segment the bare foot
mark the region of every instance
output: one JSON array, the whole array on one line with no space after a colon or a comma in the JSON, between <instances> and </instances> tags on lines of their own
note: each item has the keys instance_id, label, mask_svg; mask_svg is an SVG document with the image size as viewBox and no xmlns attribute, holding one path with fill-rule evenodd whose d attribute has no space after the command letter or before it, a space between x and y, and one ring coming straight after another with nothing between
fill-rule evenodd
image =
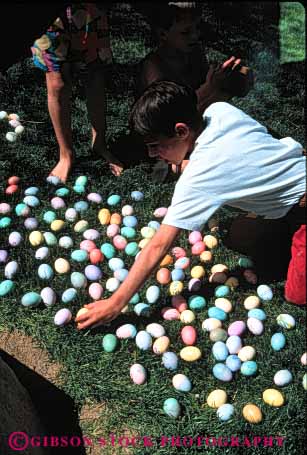
<instances>
[{"instance_id":1,"label":"bare foot","mask_svg":"<svg viewBox=\"0 0 307 455\"><path fill-rule=\"evenodd\" d=\"M124 168L120 165L112 163L110 163L109 166L111 171L113 175L117 177L120 176Z\"/></svg>"},{"instance_id":2,"label":"bare foot","mask_svg":"<svg viewBox=\"0 0 307 455\"><path fill-rule=\"evenodd\" d=\"M67 178L71 168L72 162L70 159L60 159L56 166L54 168L50 173L50 175L55 176L56 176L64 183L66 183Z\"/></svg>"}]
</instances>

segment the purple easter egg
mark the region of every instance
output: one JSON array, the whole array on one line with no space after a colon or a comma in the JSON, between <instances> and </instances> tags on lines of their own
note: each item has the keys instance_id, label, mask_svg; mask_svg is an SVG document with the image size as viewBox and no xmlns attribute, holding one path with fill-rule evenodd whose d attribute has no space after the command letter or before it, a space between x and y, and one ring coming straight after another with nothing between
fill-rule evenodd
<instances>
[{"instance_id":1,"label":"purple easter egg","mask_svg":"<svg viewBox=\"0 0 307 455\"><path fill-rule=\"evenodd\" d=\"M25 228L29 230L35 230L38 226L39 223L38 222L36 218L32 217L25 219L24 224Z\"/></svg>"},{"instance_id":2,"label":"purple easter egg","mask_svg":"<svg viewBox=\"0 0 307 455\"><path fill-rule=\"evenodd\" d=\"M101 279L102 275L100 268L94 265L87 265L84 272L86 277L91 281L96 281L100 279Z\"/></svg>"},{"instance_id":3,"label":"purple easter egg","mask_svg":"<svg viewBox=\"0 0 307 455\"><path fill-rule=\"evenodd\" d=\"M55 197L51 199L51 205L55 210L59 209L64 208L66 207L65 203L63 199L59 197Z\"/></svg>"},{"instance_id":4,"label":"purple easter egg","mask_svg":"<svg viewBox=\"0 0 307 455\"><path fill-rule=\"evenodd\" d=\"M244 321L236 321L232 323L231 323L228 328L228 335L230 336L234 335L241 336L244 332L246 329L246 325Z\"/></svg>"},{"instance_id":5,"label":"purple easter egg","mask_svg":"<svg viewBox=\"0 0 307 455\"><path fill-rule=\"evenodd\" d=\"M54 324L61 327L70 322L72 315L69 309L65 308L63 308L56 313L54 317Z\"/></svg>"},{"instance_id":6,"label":"purple easter egg","mask_svg":"<svg viewBox=\"0 0 307 455\"><path fill-rule=\"evenodd\" d=\"M1 249L0 252L0 263L5 263L7 261L8 257L8 252L5 250Z\"/></svg>"},{"instance_id":7,"label":"purple easter egg","mask_svg":"<svg viewBox=\"0 0 307 455\"><path fill-rule=\"evenodd\" d=\"M100 237L100 233L95 229L87 229L83 234L84 239L94 241L99 239Z\"/></svg>"}]
</instances>

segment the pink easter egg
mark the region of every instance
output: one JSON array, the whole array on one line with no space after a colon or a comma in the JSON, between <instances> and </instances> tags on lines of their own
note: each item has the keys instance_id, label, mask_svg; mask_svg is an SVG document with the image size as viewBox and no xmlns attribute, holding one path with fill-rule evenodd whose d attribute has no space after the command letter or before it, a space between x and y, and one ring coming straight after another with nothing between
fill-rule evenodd
<instances>
[{"instance_id":1,"label":"pink easter egg","mask_svg":"<svg viewBox=\"0 0 307 455\"><path fill-rule=\"evenodd\" d=\"M80 249L83 250L87 251L88 253L93 250L97 248L95 243L93 241L89 240L84 240L80 242Z\"/></svg>"},{"instance_id":2,"label":"pink easter egg","mask_svg":"<svg viewBox=\"0 0 307 455\"><path fill-rule=\"evenodd\" d=\"M159 207L161 208L157 208L154 212L153 215L158 218L163 218L166 214L168 210L166 207Z\"/></svg>"},{"instance_id":3,"label":"pink easter egg","mask_svg":"<svg viewBox=\"0 0 307 455\"><path fill-rule=\"evenodd\" d=\"M93 300L98 300L102 297L103 293L103 289L100 283L94 282L89 286L88 292L91 298L95 299Z\"/></svg>"},{"instance_id":4,"label":"pink easter egg","mask_svg":"<svg viewBox=\"0 0 307 455\"><path fill-rule=\"evenodd\" d=\"M6 188L5 193L8 194L12 194L18 191L18 185L14 184L13 184L11 185L10 185Z\"/></svg>"},{"instance_id":5,"label":"pink easter egg","mask_svg":"<svg viewBox=\"0 0 307 455\"><path fill-rule=\"evenodd\" d=\"M115 247L119 250L124 250L127 244L127 241L123 236L119 235L115 235L117 236L113 237L113 243Z\"/></svg>"},{"instance_id":6,"label":"pink easter egg","mask_svg":"<svg viewBox=\"0 0 307 455\"><path fill-rule=\"evenodd\" d=\"M200 289L201 285L201 280L197 278L191 278L193 279L189 280L188 287L189 291L192 292L196 292Z\"/></svg>"},{"instance_id":7,"label":"pink easter egg","mask_svg":"<svg viewBox=\"0 0 307 455\"><path fill-rule=\"evenodd\" d=\"M183 311L187 310L188 306L186 301L184 297L182 295L178 294L179 295L172 296L171 301L173 307L179 311L179 313L183 312Z\"/></svg>"},{"instance_id":8,"label":"pink easter egg","mask_svg":"<svg viewBox=\"0 0 307 455\"><path fill-rule=\"evenodd\" d=\"M230 336L234 335L241 336L244 332L246 329L246 325L244 321L236 321L232 323L231 323L228 328L228 335Z\"/></svg>"},{"instance_id":9,"label":"pink easter egg","mask_svg":"<svg viewBox=\"0 0 307 455\"><path fill-rule=\"evenodd\" d=\"M17 176L11 176L8 180L8 184L11 185L16 185L20 182L20 178Z\"/></svg>"},{"instance_id":10,"label":"pink easter egg","mask_svg":"<svg viewBox=\"0 0 307 455\"><path fill-rule=\"evenodd\" d=\"M194 345L196 341L197 335L197 333L194 327L188 325L184 327L183 327L181 331L181 336L183 343L189 346Z\"/></svg>"},{"instance_id":11,"label":"pink easter egg","mask_svg":"<svg viewBox=\"0 0 307 455\"><path fill-rule=\"evenodd\" d=\"M198 242L201 241L202 241L202 236L201 232L197 231L192 231L189 235L188 239L190 244L193 245Z\"/></svg>"},{"instance_id":12,"label":"pink easter egg","mask_svg":"<svg viewBox=\"0 0 307 455\"><path fill-rule=\"evenodd\" d=\"M258 279L256 274L250 269L245 269L243 273L243 275L246 281L251 284L257 284Z\"/></svg>"},{"instance_id":13,"label":"pink easter egg","mask_svg":"<svg viewBox=\"0 0 307 455\"><path fill-rule=\"evenodd\" d=\"M0 203L0 214L3 215L10 213L11 210L11 206L7 203Z\"/></svg>"},{"instance_id":14,"label":"pink easter egg","mask_svg":"<svg viewBox=\"0 0 307 455\"><path fill-rule=\"evenodd\" d=\"M50 202L51 202L51 206L56 210L58 209L65 208L65 203L63 199L59 197L55 197L53 198L52 198Z\"/></svg>"},{"instance_id":15,"label":"pink easter egg","mask_svg":"<svg viewBox=\"0 0 307 455\"><path fill-rule=\"evenodd\" d=\"M156 276L157 281L161 284L166 284L170 283L171 279L171 275L170 271L166 268L162 268L158 270Z\"/></svg>"},{"instance_id":16,"label":"pink easter egg","mask_svg":"<svg viewBox=\"0 0 307 455\"><path fill-rule=\"evenodd\" d=\"M107 229L106 233L109 238L111 238L115 236L119 233L120 229L120 226L117 224L110 224L107 228Z\"/></svg>"},{"instance_id":17,"label":"pink easter egg","mask_svg":"<svg viewBox=\"0 0 307 455\"><path fill-rule=\"evenodd\" d=\"M174 308L170 307L166 307L161 310L162 317L166 320L176 320L180 319L180 314L178 310Z\"/></svg>"},{"instance_id":18,"label":"pink easter egg","mask_svg":"<svg viewBox=\"0 0 307 455\"><path fill-rule=\"evenodd\" d=\"M200 255L206 248L205 243L201 240L199 241L198 241L192 245L191 251L193 255Z\"/></svg>"},{"instance_id":19,"label":"pink easter egg","mask_svg":"<svg viewBox=\"0 0 307 455\"><path fill-rule=\"evenodd\" d=\"M182 258L180 257L184 257L186 256L186 252L183 248L179 247L174 247L172 250L172 255L177 259Z\"/></svg>"}]
</instances>

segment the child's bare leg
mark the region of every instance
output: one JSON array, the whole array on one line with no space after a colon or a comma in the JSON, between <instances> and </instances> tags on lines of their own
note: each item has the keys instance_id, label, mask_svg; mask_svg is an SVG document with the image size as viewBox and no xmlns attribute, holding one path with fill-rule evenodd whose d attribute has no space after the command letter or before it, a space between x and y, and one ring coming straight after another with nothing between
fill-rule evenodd
<instances>
[{"instance_id":1,"label":"child's bare leg","mask_svg":"<svg viewBox=\"0 0 307 455\"><path fill-rule=\"evenodd\" d=\"M105 135L106 133L106 104L105 79L102 67L94 67L89 69L88 76L85 85L88 112L92 127L92 142L93 156L99 158L103 157L110 163L110 167L114 175L120 175L123 169L123 165L111 155L107 148Z\"/></svg>"},{"instance_id":2,"label":"child's bare leg","mask_svg":"<svg viewBox=\"0 0 307 455\"><path fill-rule=\"evenodd\" d=\"M71 167L73 154L72 147L71 114L70 109L71 81L68 68L65 68L63 72L50 72L46 74L47 89L48 95L48 107L53 126L59 146L59 161L50 174L58 177L65 183Z\"/></svg>"}]
</instances>

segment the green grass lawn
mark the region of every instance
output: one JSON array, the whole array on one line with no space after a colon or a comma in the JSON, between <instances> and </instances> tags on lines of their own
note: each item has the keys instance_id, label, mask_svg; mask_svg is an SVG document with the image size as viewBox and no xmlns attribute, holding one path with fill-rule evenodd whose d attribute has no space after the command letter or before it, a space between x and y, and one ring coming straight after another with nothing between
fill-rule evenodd
<instances>
[{"instance_id":1,"label":"green grass lawn","mask_svg":"<svg viewBox=\"0 0 307 455\"><path fill-rule=\"evenodd\" d=\"M273 301L261 304L267 315L264 334L258 337L248 334L243 343L253 345L257 352L258 373L250 378L237 374L231 383L221 383L210 373L215 362L211 354L212 341L201 329L201 324L215 300L206 275L203 286L208 306L196 315L195 326L198 332L198 345L202 351L202 358L194 364L181 363L178 372L186 374L193 382L192 392L185 394L178 392L172 387L171 379L173 374L161 365L161 358L150 352L142 352L136 348L134 341L122 341L114 355L103 352L101 345L103 333L112 332L125 321L134 322L140 331L149 323L147 318L136 318L132 310L115 321L108 328L78 332L72 324L60 329L53 325L53 315L63 306L60 302L51 308L26 309L19 304L24 292L38 291L47 285L38 278L36 271L38 264L21 219L14 216L13 227L0 231L0 248L7 245L8 234L13 230L19 230L25 236L22 246L11 250L10 260L18 260L21 268L16 281L16 290L9 296L0 300L0 330L18 329L34 338L53 358L62 364L63 389L81 406L85 401L103 401L106 407L100 421L83 426L84 434L90 437L108 436L110 432L151 437L155 446L145 448L141 445L131 450L132 453L141 454L199 453L197 447L162 447L158 440L162 436L246 436L252 441L253 436L281 436L285 438L284 446L267 449L272 453L301 455L304 450L303 437L305 394L302 384L304 369L299 360L305 349L305 310L286 303L283 297L283 282L269 283L274 291ZM46 185L45 178L57 159L57 146L47 110L44 76L27 60L17 64L9 70L5 88L1 93L1 110L18 113L25 122L26 130L20 142L12 145L5 141L6 125L0 123L0 202L10 202L13 206L22 200L22 190L33 185L39 186L41 205L31 212L40 220L39 228L43 231L50 230L41 216L48 208L55 189ZM272 43L262 28L262 18L256 9L251 15L258 24L251 39L248 23L237 32L236 27L225 29L221 23L216 37L206 42L209 58L226 57L231 43L246 50L247 63L255 69L257 80L254 90L244 99L234 99L233 103L282 135L304 142L304 66L299 64L292 72L285 73L272 49ZM149 48L142 30L147 30L145 22L133 9L129 11L114 6L111 19L113 47L116 61L108 90L108 141L127 130L127 118L133 99L133 72L138 59L144 56ZM88 192L97 190L103 197L105 207L108 195L116 193L122 196L121 205L132 203L130 193L137 189L145 193L145 201L133 204L141 227L152 221L154 208L169 205L175 182L172 178L163 184L152 183L147 165L126 170L120 178L111 177L104 162L98 170L85 163L84 171L78 167L66 185L71 191L67 199L67 207L86 197L73 192L72 188L77 175L84 173L89 176ZM240 277L240 286L229 295L234 308L225 326L235 320L248 318L243 303L246 296L255 294L257 287L245 284L238 266L239 255L227 249L224 244L227 227L237 212L224 207L218 214L223 228L218 232L219 246L214 252L214 263L226 263L231 274ZM77 161L88 157L90 142L90 127L87 117L82 91L76 85L73 95L73 118L74 140ZM262 400L262 392L267 388L274 387L273 378L276 371L287 368L293 373L293 382L282 390L286 403L280 408L269 407ZM215 388L225 389L235 409L234 417L227 423L218 422L215 411L206 404L207 395ZM257 404L263 411L263 422L253 427L241 417L242 407L249 402ZM164 326L171 339L171 350L178 353L182 346L179 335L182 324L177 321L165 321ZM143 364L148 371L147 385L137 386L130 381L129 368L135 362ZM164 399L175 396L182 405L182 414L176 421L168 417L162 411ZM21 192L11 197L4 195L7 177L14 174L22 177ZM286 346L281 352L274 352L270 346L270 337L277 331L284 331L287 341ZM277 325L276 318L281 313L290 313L296 320L296 327L288 332ZM96 207L92 205L84 216L92 228L98 228L104 239L106 230L99 225ZM79 292L78 300L68 306L74 315L89 300L86 290ZM170 304L167 289L161 287L161 298L149 321L156 320L160 307ZM68 278L55 276L51 286L59 293L70 286ZM233 447L211 447L207 453L241 454L244 449ZM69 257L70 252L54 246L48 262L52 265L57 257ZM73 236L76 248L83 236L75 233L69 225L57 237L67 234ZM204 17L214 28L218 22L212 11L204 8ZM145 297L145 290L156 281L151 277L140 292L142 301ZM177 244L188 248L186 232L181 234ZM110 273L105 260L102 266L104 284ZM247 453L258 454L266 450L262 447L249 447ZM108 446L101 453L122 453L121 449ZM129 268L133 260L120 253ZM292 9L288 15L283 15L283 22L291 21ZM4 277L4 266L0 264L0 282ZM82 270L81 266L74 265L74 270ZM60 218L64 216L63 210L58 212ZM193 265L199 262L193 257ZM205 227L204 234L211 232ZM227 31L227 42L223 38Z\"/></svg>"}]
</instances>

